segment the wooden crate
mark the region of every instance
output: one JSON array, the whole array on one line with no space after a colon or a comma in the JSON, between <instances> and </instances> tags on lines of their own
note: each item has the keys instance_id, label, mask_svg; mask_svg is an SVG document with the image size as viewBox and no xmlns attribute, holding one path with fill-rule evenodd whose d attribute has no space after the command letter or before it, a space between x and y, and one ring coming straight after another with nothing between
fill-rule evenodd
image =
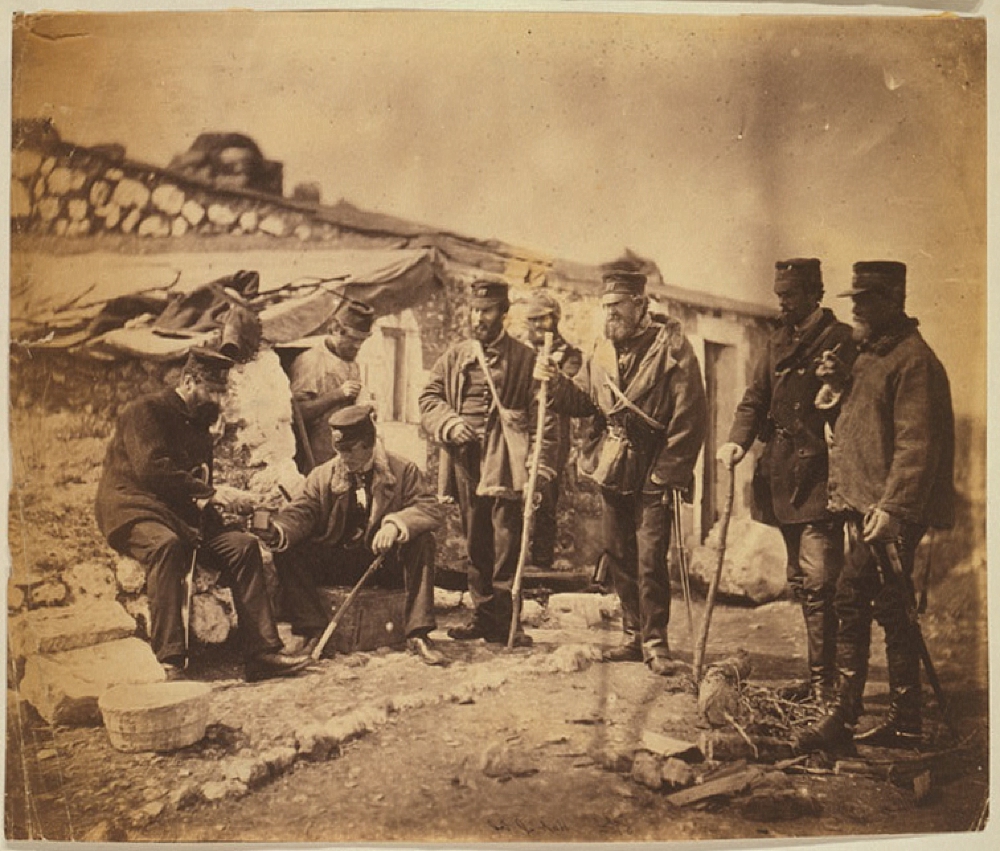
<instances>
[{"instance_id":1,"label":"wooden crate","mask_svg":"<svg viewBox=\"0 0 1000 851\"><path fill-rule=\"evenodd\" d=\"M386 646L396 648L402 647L405 642L405 626L404 615L406 595L405 591L373 588L361 590L344 615L328 644L327 655L332 651L343 654L359 651L368 651ZM334 616L350 592L350 588L319 588L324 605Z\"/></svg>"}]
</instances>

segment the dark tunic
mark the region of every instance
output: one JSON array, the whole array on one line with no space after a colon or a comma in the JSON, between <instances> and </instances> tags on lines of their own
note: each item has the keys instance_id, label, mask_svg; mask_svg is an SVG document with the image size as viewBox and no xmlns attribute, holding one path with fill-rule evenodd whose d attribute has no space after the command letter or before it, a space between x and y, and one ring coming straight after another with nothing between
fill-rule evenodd
<instances>
[{"instance_id":1,"label":"dark tunic","mask_svg":"<svg viewBox=\"0 0 1000 851\"><path fill-rule=\"evenodd\" d=\"M166 525L183 540L192 542L197 538L200 519L194 500L209 497L214 493L211 481L213 439L206 423L194 421L183 400L174 389L139 398L128 406L121 415L107 451L96 500L96 517L99 528L113 546L126 535L130 526L139 521L154 521ZM207 483L196 478L195 473L203 464L207 470Z\"/></svg>"},{"instance_id":2,"label":"dark tunic","mask_svg":"<svg viewBox=\"0 0 1000 851\"><path fill-rule=\"evenodd\" d=\"M774 525L812 523L826 518L828 458L823 425L832 418L832 412L817 409L814 402L823 382L815 375L816 361L824 351L836 348L838 357L848 363L852 361L855 350L850 326L837 320L831 310L823 309L816 320L800 330L783 326L774 331L754 369L753 378L735 412L729 440L747 450L757 438L766 444L755 471L752 508L754 519Z\"/></svg>"}]
</instances>

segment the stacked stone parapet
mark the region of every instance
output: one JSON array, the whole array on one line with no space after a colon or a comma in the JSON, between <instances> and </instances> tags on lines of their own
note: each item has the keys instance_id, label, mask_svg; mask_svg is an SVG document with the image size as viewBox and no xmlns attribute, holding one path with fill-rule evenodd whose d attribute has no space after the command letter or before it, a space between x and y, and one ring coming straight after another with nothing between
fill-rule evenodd
<instances>
[{"instance_id":1,"label":"stacked stone parapet","mask_svg":"<svg viewBox=\"0 0 1000 851\"><path fill-rule=\"evenodd\" d=\"M128 160L107 146L87 148L47 139L25 141L12 152L11 215L13 233L81 237L103 234L130 235L140 239L163 239L191 234L201 236L261 234L278 240L331 241L341 237L341 228L317 215L317 205L248 189L225 189L166 169Z\"/></svg>"}]
</instances>

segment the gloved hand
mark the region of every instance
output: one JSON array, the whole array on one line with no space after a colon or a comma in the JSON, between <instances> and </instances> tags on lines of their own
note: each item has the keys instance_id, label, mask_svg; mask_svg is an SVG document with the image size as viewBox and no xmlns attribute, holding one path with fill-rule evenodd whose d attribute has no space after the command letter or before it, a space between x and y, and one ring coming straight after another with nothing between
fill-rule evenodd
<instances>
[{"instance_id":1,"label":"gloved hand","mask_svg":"<svg viewBox=\"0 0 1000 851\"><path fill-rule=\"evenodd\" d=\"M746 449L734 442L725 442L719 449L716 456L718 460L722 462L727 470L731 469L742 461L746 454Z\"/></svg>"},{"instance_id":2,"label":"gloved hand","mask_svg":"<svg viewBox=\"0 0 1000 851\"><path fill-rule=\"evenodd\" d=\"M901 537L902 529L902 520L877 507L872 509L865 515L862 533L864 542L883 542L896 541Z\"/></svg>"},{"instance_id":3,"label":"gloved hand","mask_svg":"<svg viewBox=\"0 0 1000 851\"><path fill-rule=\"evenodd\" d=\"M469 423L463 419L452 427L447 437L448 443L458 444L471 443L476 441L478 437L475 431Z\"/></svg>"}]
</instances>

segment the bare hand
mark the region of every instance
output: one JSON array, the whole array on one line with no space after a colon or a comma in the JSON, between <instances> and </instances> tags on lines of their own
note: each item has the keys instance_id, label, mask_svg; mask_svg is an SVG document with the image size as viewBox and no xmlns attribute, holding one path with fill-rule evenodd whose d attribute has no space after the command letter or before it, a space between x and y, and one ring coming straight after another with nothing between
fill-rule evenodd
<instances>
[{"instance_id":1,"label":"bare hand","mask_svg":"<svg viewBox=\"0 0 1000 851\"><path fill-rule=\"evenodd\" d=\"M545 358L540 355L536 359L533 374L533 378L538 381L543 382L549 381L555 378L559 373L559 366L550 358Z\"/></svg>"},{"instance_id":2,"label":"bare hand","mask_svg":"<svg viewBox=\"0 0 1000 851\"><path fill-rule=\"evenodd\" d=\"M204 511L208 505L212 504L214 500L210 496L205 498L201 498L195 499L195 505L199 512Z\"/></svg>"},{"instance_id":3,"label":"bare hand","mask_svg":"<svg viewBox=\"0 0 1000 851\"><path fill-rule=\"evenodd\" d=\"M478 438L476 432L468 422L461 420L451 431L449 442L459 444L475 442Z\"/></svg>"},{"instance_id":4,"label":"bare hand","mask_svg":"<svg viewBox=\"0 0 1000 851\"><path fill-rule=\"evenodd\" d=\"M723 463L727 470L731 469L742 461L746 454L746 449L734 442L727 442L720 447L717 453L717 459Z\"/></svg>"},{"instance_id":5,"label":"bare hand","mask_svg":"<svg viewBox=\"0 0 1000 851\"><path fill-rule=\"evenodd\" d=\"M340 387L340 393L343 399L353 401L358 395L362 387L361 381L356 380L347 380Z\"/></svg>"},{"instance_id":6,"label":"bare hand","mask_svg":"<svg viewBox=\"0 0 1000 851\"><path fill-rule=\"evenodd\" d=\"M863 538L865 542L886 542L899 540L902 529L902 524L900 520L882 509L874 508L865 516L863 528Z\"/></svg>"},{"instance_id":7,"label":"bare hand","mask_svg":"<svg viewBox=\"0 0 1000 851\"><path fill-rule=\"evenodd\" d=\"M371 547L376 556L386 552L394 546L400 535L400 529L393 523L383 523L374 536Z\"/></svg>"}]
</instances>

